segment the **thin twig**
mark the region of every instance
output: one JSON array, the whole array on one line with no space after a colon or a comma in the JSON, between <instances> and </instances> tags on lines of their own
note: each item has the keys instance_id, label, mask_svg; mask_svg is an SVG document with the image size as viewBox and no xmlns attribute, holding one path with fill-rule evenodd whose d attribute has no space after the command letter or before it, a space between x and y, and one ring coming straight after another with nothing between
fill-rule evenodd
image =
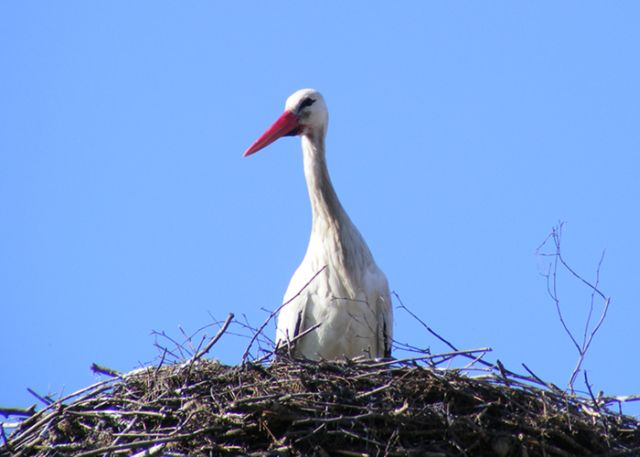
<instances>
[{"instance_id":1,"label":"thin twig","mask_svg":"<svg viewBox=\"0 0 640 457\"><path fill-rule=\"evenodd\" d=\"M186 351L182 344L179 343L164 331L160 332L153 330L152 333L156 338L160 336L168 340L174 344L174 348L179 352L179 356L171 353L177 359L181 358L185 358L184 350ZM166 348L157 344L158 347L166 350Z\"/></svg>"},{"instance_id":2,"label":"thin twig","mask_svg":"<svg viewBox=\"0 0 640 457\"><path fill-rule=\"evenodd\" d=\"M51 405L56 400L53 400L50 396L46 395L47 396L42 396L37 393L32 389L27 387L27 391L45 405Z\"/></svg>"},{"instance_id":3,"label":"thin twig","mask_svg":"<svg viewBox=\"0 0 640 457\"><path fill-rule=\"evenodd\" d=\"M588 379L587 371L586 370L583 372L584 376L584 381L589 393L590 397L592 400L594 408L598 411L600 411L600 406L592 390L592 387Z\"/></svg>"},{"instance_id":4,"label":"thin twig","mask_svg":"<svg viewBox=\"0 0 640 457\"><path fill-rule=\"evenodd\" d=\"M267 318L254 334L249 343L241 358L243 365L247 360L247 358L255 341L262 333L264 329L273 318L287 305L299 297L306 288L325 270L327 266L325 265L311 277L307 283L292 297L288 300L276 308Z\"/></svg>"},{"instance_id":5,"label":"thin twig","mask_svg":"<svg viewBox=\"0 0 640 457\"><path fill-rule=\"evenodd\" d=\"M401 364L409 362L414 362L426 360L432 360L436 358L447 358L460 355L461 356L473 356L475 359L475 354L480 353L487 353L493 350L490 348L479 348L469 350L455 351L441 354L427 355L419 357L414 357L399 359L394 359L382 361L380 362L376 361L372 363L366 360L361 362L371 368L377 368L397 364Z\"/></svg>"},{"instance_id":6,"label":"thin twig","mask_svg":"<svg viewBox=\"0 0 640 457\"><path fill-rule=\"evenodd\" d=\"M195 354L192 358L192 362L195 362L207 353L213 347L226 331L234 317L233 313L230 312L222 326L217 333L209 342L204 348Z\"/></svg>"},{"instance_id":7,"label":"thin twig","mask_svg":"<svg viewBox=\"0 0 640 457\"><path fill-rule=\"evenodd\" d=\"M402 300L398 294L393 290L393 294L400 304L399 307L407 312L421 324L426 330L445 344L453 351L458 351L458 349L451 343L436 332L432 329L422 320L415 314L405 306Z\"/></svg>"},{"instance_id":8,"label":"thin twig","mask_svg":"<svg viewBox=\"0 0 640 457\"><path fill-rule=\"evenodd\" d=\"M283 352L285 348L291 353L297 342L305 336L320 327L322 323L317 323L297 335L292 339L284 343L277 346L271 351L266 354L253 362L259 364L266 360L272 356L277 354Z\"/></svg>"}]
</instances>

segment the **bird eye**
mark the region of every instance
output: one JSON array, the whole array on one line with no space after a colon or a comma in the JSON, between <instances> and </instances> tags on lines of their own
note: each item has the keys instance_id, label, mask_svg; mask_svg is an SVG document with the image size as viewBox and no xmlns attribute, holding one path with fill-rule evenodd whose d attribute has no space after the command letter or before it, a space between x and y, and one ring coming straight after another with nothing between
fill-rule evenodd
<instances>
[{"instance_id":1,"label":"bird eye","mask_svg":"<svg viewBox=\"0 0 640 457\"><path fill-rule=\"evenodd\" d=\"M305 98L301 103L298 110L300 111L301 110L307 107L312 105L317 100L310 98Z\"/></svg>"}]
</instances>

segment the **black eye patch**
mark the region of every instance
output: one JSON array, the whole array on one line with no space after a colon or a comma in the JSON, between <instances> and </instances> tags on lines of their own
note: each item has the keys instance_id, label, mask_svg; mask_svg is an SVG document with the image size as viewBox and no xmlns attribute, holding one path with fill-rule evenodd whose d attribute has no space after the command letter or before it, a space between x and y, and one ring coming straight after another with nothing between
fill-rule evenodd
<instances>
[{"instance_id":1,"label":"black eye patch","mask_svg":"<svg viewBox=\"0 0 640 457\"><path fill-rule=\"evenodd\" d=\"M316 102L316 100L311 98L305 98L301 103L298 109L298 111L300 111L305 108L312 105L312 104Z\"/></svg>"}]
</instances>

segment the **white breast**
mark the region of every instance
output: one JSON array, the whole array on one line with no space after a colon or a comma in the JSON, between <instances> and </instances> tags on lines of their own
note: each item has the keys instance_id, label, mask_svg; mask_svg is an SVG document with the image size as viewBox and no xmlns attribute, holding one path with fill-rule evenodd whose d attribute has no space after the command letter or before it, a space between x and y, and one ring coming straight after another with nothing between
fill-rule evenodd
<instances>
[{"instance_id":1,"label":"white breast","mask_svg":"<svg viewBox=\"0 0 640 457\"><path fill-rule=\"evenodd\" d=\"M392 329L390 296L386 278L373 261L366 245L359 247L362 252L352 248L354 257L346 268L344 257L330 249L331 242L325 243L312 237L305 258L293 276L284 297L284 302L291 301L281 310L278 320L276 339L279 344L286 343L305 330L321 324L294 344L293 355L313 359L339 359L360 357L373 358L388 355ZM360 241L361 237L357 234L354 238Z\"/></svg>"}]
</instances>

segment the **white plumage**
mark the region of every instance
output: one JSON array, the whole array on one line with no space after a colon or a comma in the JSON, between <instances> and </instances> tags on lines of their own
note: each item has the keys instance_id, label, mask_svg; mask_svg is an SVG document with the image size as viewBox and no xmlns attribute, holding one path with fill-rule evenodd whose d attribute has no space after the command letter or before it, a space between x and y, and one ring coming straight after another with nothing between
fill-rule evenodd
<instances>
[{"instance_id":1,"label":"white plumage","mask_svg":"<svg viewBox=\"0 0 640 457\"><path fill-rule=\"evenodd\" d=\"M337 359L363 356L369 358L390 356L392 333L392 308L386 277L377 266L365 241L341 205L330 180L325 159L325 138L328 122L328 113L323 97L314 89L301 89L287 99L284 114L243 154L246 156L258 151L282 136L301 135L305 175L312 209L312 229L306 253L302 262L292 277L284 297L284 304L278 316L276 340L280 346L296 339L292 347L293 356L311 359ZM319 324L320 325L297 340L296 336Z\"/></svg>"}]
</instances>

